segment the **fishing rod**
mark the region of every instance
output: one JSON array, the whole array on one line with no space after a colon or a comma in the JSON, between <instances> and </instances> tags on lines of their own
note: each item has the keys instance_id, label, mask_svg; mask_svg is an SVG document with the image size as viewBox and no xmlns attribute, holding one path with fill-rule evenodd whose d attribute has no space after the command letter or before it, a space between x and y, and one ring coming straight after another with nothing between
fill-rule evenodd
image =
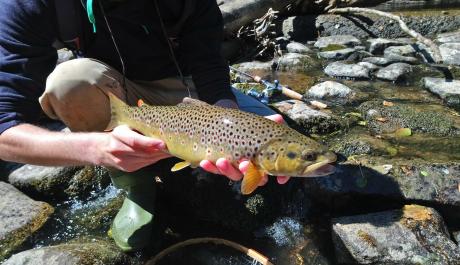
<instances>
[{"instance_id":1,"label":"fishing rod","mask_svg":"<svg viewBox=\"0 0 460 265\"><path fill-rule=\"evenodd\" d=\"M237 69L229 65L230 70L236 73L240 74L253 80L265 86L265 89L261 92L259 92L254 89L248 90L247 94L256 98L264 104L268 104L272 96L278 93L280 93L288 97L293 99L302 100L303 96L299 93L292 90L287 87L280 84L278 80L276 80L272 83L267 80L263 79L259 76L256 75L254 76Z\"/></svg>"}]
</instances>

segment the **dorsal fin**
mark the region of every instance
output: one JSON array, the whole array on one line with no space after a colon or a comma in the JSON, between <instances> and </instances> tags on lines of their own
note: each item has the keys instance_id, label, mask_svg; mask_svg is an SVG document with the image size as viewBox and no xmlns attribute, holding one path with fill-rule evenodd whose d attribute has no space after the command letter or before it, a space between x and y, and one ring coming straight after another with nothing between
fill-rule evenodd
<instances>
[{"instance_id":1,"label":"dorsal fin","mask_svg":"<svg viewBox=\"0 0 460 265\"><path fill-rule=\"evenodd\" d=\"M209 105L209 104L205 102L200 100L187 97L184 97L182 102L177 105L180 106L205 106Z\"/></svg>"}]
</instances>

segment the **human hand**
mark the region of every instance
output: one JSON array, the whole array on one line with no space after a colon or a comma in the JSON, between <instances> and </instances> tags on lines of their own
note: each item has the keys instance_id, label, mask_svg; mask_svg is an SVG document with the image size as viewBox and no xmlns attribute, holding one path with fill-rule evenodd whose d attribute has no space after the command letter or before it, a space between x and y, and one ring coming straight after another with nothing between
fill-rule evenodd
<instances>
[{"instance_id":1,"label":"human hand","mask_svg":"<svg viewBox=\"0 0 460 265\"><path fill-rule=\"evenodd\" d=\"M202 160L199 165L206 171L216 174L223 175L234 181L240 181L245 173L249 165L249 161L245 160L240 161L238 165L238 169L231 164L227 159L223 158L219 158L215 164L208 160ZM266 116L266 118L270 119L278 123L284 122L282 116L278 114L273 114L275 115ZM277 180L279 184L286 184L290 177L285 176L277 176ZM268 181L268 176L265 174L260 181L259 186L265 185Z\"/></svg>"},{"instance_id":2,"label":"human hand","mask_svg":"<svg viewBox=\"0 0 460 265\"><path fill-rule=\"evenodd\" d=\"M114 130L110 132L101 134L103 139L97 141L96 153L95 164L113 167L128 172L132 172L149 165L155 163L160 160L172 156L167 151L166 145L163 141L149 137L147 137L131 129L125 125L114 127Z\"/></svg>"}]
</instances>

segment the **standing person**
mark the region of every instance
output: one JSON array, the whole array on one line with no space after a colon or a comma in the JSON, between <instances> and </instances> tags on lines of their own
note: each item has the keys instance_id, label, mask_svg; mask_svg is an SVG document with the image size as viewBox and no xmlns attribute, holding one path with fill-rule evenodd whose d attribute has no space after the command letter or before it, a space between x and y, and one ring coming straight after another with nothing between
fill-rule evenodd
<instances>
[{"instance_id":1,"label":"standing person","mask_svg":"<svg viewBox=\"0 0 460 265\"><path fill-rule=\"evenodd\" d=\"M113 222L112 233L116 244L125 251L140 249L148 243L154 217L155 181L143 168L169 156L164 142L144 136L125 126L120 126L109 132L103 132L110 119L110 109L107 93L111 92L132 106L139 98L152 105L173 105L179 103L185 95L198 98L210 104L250 111L262 115L271 115L272 111L255 100L231 89L229 81L228 67L220 53L220 44L223 26L221 14L215 0L88 0L84 3L79 0L0 0L0 159L15 162L48 166L101 165L110 168L113 185L128 191L128 195ZM214 164L209 161L202 161L200 166L210 172L224 175L233 180L240 180L245 166L242 162L239 168L234 168L226 159L220 159ZM76 52L85 57L64 62L56 67L57 53L53 44L57 40L72 45ZM37 122L44 112L49 117L63 122L72 132L55 132L39 127ZM63 18L68 19L70 25L78 25L75 37L70 42L62 38ZM75 7L72 14L63 14L59 8L64 2ZM279 178L280 183L286 182L288 178ZM272 119L281 120L280 116L274 115Z\"/></svg>"}]
</instances>

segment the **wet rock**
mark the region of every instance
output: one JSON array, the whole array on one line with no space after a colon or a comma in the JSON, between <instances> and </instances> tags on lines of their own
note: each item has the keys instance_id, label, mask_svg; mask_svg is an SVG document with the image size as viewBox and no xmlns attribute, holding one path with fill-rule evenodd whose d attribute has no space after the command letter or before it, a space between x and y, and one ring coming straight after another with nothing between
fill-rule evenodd
<instances>
[{"instance_id":1,"label":"wet rock","mask_svg":"<svg viewBox=\"0 0 460 265\"><path fill-rule=\"evenodd\" d=\"M50 167L31 165L23 165L9 174L8 179L9 182L20 189L46 196L54 197L55 196L68 196L81 195L89 192L94 185L107 185L110 181L107 172L101 168L93 167Z\"/></svg>"},{"instance_id":2,"label":"wet rock","mask_svg":"<svg viewBox=\"0 0 460 265\"><path fill-rule=\"evenodd\" d=\"M0 182L0 256L0 260L10 254L10 252L19 246L46 222L48 218L53 212L53 207L46 203L32 200L11 185L3 182Z\"/></svg>"},{"instance_id":3,"label":"wet rock","mask_svg":"<svg viewBox=\"0 0 460 265\"><path fill-rule=\"evenodd\" d=\"M292 53L305 54L311 51L308 47L300 43L296 42L292 42L288 44L287 44L286 48L289 53Z\"/></svg>"},{"instance_id":4,"label":"wet rock","mask_svg":"<svg viewBox=\"0 0 460 265\"><path fill-rule=\"evenodd\" d=\"M374 71L380 68L380 67L372 63L368 62L359 62L358 65L362 66L370 70L370 71Z\"/></svg>"},{"instance_id":5,"label":"wet rock","mask_svg":"<svg viewBox=\"0 0 460 265\"><path fill-rule=\"evenodd\" d=\"M451 32L439 34L438 35L436 39L436 41L440 42L441 43L460 43L460 31L454 31L456 32Z\"/></svg>"},{"instance_id":6,"label":"wet rock","mask_svg":"<svg viewBox=\"0 0 460 265\"><path fill-rule=\"evenodd\" d=\"M112 243L100 240L92 240L88 242L78 243L70 243L24 251L14 255L2 264L6 265L76 265L99 264L124 265L134 264L133 260Z\"/></svg>"},{"instance_id":7,"label":"wet rock","mask_svg":"<svg viewBox=\"0 0 460 265\"><path fill-rule=\"evenodd\" d=\"M306 103L296 100L287 100L273 104L273 106L296 123L304 131L308 133L322 133L331 132L339 129L341 125L339 124L338 120L334 118L330 115L324 112L310 108Z\"/></svg>"},{"instance_id":8,"label":"wet rock","mask_svg":"<svg viewBox=\"0 0 460 265\"><path fill-rule=\"evenodd\" d=\"M382 66L386 66L393 62L390 59L382 57L367 57L362 59L363 62L371 63L375 65Z\"/></svg>"},{"instance_id":9,"label":"wet rock","mask_svg":"<svg viewBox=\"0 0 460 265\"><path fill-rule=\"evenodd\" d=\"M443 59L443 63L448 64L456 65L460 65L460 43L446 43L439 46L440 51Z\"/></svg>"},{"instance_id":10,"label":"wet rock","mask_svg":"<svg viewBox=\"0 0 460 265\"><path fill-rule=\"evenodd\" d=\"M392 133L400 128L410 128L413 133L425 133L440 136L450 136L459 134L460 130L454 121L453 117L442 112L428 109L424 107L400 104L396 104L393 106L383 106L382 102L377 100L365 102L358 107L358 108L369 123L367 125L372 134L379 134ZM379 115L387 120L386 122L381 122L372 117L366 116L366 113L374 109Z\"/></svg>"},{"instance_id":11,"label":"wet rock","mask_svg":"<svg viewBox=\"0 0 460 265\"><path fill-rule=\"evenodd\" d=\"M317 40L314 46L318 48L325 48L331 45L341 45L351 47L356 46L361 44L361 41L355 37L351 35L334 35L336 36L321 37Z\"/></svg>"},{"instance_id":12,"label":"wet rock","mask_svg":"<svg viewBox=\"0 0 460 265\"><path fill-rule=\"evenodd\" d=\"M460 256L459 248L450 239L442 217L434 209L417 205L407 205L401 210L395 210L362 215L350 216L337 218L332 220L333 228L333 237L338 263L381 264L456 264Z\"/></svg>"},{"instance_id":13,"label":"wet rock","mask_svg":"<svg viewBox=\"0 0 460 265\"><path fill-rule=\"evenodd\" d=\"M322 58L327 59L331 59L342 60L347 58L356 51L354 48L345 48L347 49L342 49L331 51L327 51L319 52L318 56L319 55Z\"/></svg>"},{"instance_id":14,"label":"wet rock","mask_svg":"<svg viewBox=\"0 0 460 265\"><path fill-rule=\"evenodd\" d=\"M233 66L236 68L244 72L249 72L257 70L261 70L270 71L272 68L273 63L272 61L264 62L257 61L254 61L250 62L244 62Z\"/></svg>"},{"instance_id":15,"label":"wet rock","mask_svg":"<svg viewBox=\"0 0 460 265\"><path fill-rule=\"evenodd\" d=\"M328 36L350 34L360 39L375 38L381 38L394 39L402 37L407 37L406 33L402 31L398 23L389 19L374 15L364 14L357 16L327 15L319 15L315 22L316 28L320 36ZM414 14L410 14L402 18L409 27L424 36L432 36L438 33L457 30L460 26L460 17L458 14L444 15L439 12L424 11Z\"/></svg>"},{"instance_id":16,"label":"wet rock","mask_svg":"<svg viewBox=\"0 0 460 265\"><path fill-rule=\"evenodd\" d=\"M404 76L412 71L411 67L409 64L403 63L395 63L379 70L375 74L377 78L390 81L397 81L402 79L406 77Z\"/></svg>"},{"instance_id":17,"label":"wet rock","mask_svg":"<svg viewBox=\"0 0 460 265\"><path fill-rule=\"evenodd\" d=\"M369 74L369 69L360 65L354 64L348 64L341 62L334 62L327 65L327 66L324 71L327 75L334 77L348 78L363 79L367 79L370 77Z\"/></svg>"},{"instance_id":18,"label":"wet rock","mask_svg":"<svg viewBox=\"0 0 460 265\"><path fill-rule=\"evenodd\" d=\"M369 47L368 51L372 53L377 55L379 54L383 54L383 51L387 48L391 46L400 46L409 44L411 42L408 40L399 40L391 39L377 38L373 38L367 40Z\"/></svg>"},{"instance_id":19,"label":"wet rock","mask_svg":"<svg viewBox=\"0 0 460 265\"><path fill-rule=\"evenodd\" d=\"M321 99L330 98L346 98L352 95L353 91L348 87L340 83L332 81L326 81L315 85L308 90L305 96L308 97Z\"/></svg>"},{"instance_id":20,"label":"wet rock","mask_svg":"<svg viewBox=\"0 0 460 265\"><path fill-rule=\"evenodd\" d=\"M311 58L307 55L296 53L287 53L282 56L279 60L277 60L279 69L284 70L303 69L304 65L307 64L310 59Z\"/></svg>"},{"instance_id":21,"label":"wet rock","mask_svg":"<svg viewBox=\"0 0 460 265\"><path fill-rule=\"evenodd\" d=\"M403 56L415 56L415 55L417 51L414 47L413 45L405 45L403 46L393 46L389 47L384 50L384 55L391 54L395 54Z\"/></svg>"},{"instance_id":22,"label":"wet rock","mask_svg":"<svg viewBox=\"0 0 460 265\"><path fill-rule=\"evenodd\" d=\"M445 101L450 107L460 108L460 80L447 80L444 78L438 78L426 77L422 79L422 85L426 88L433 93L437 95Z\"/></svg>"},{"instance_id":23,"label":"wet rock","mask_svg":"<svg viewBox=\"0 0 460 265\"><path fill-rule=\"evenodd\" d=\"M419 60L417 58L409 56L405 56L393 53L388 53L384 55L385 57L386 58L392 62L398 62L411 64L415 64L419 63Z\"/></svg>"}]
</instances>

